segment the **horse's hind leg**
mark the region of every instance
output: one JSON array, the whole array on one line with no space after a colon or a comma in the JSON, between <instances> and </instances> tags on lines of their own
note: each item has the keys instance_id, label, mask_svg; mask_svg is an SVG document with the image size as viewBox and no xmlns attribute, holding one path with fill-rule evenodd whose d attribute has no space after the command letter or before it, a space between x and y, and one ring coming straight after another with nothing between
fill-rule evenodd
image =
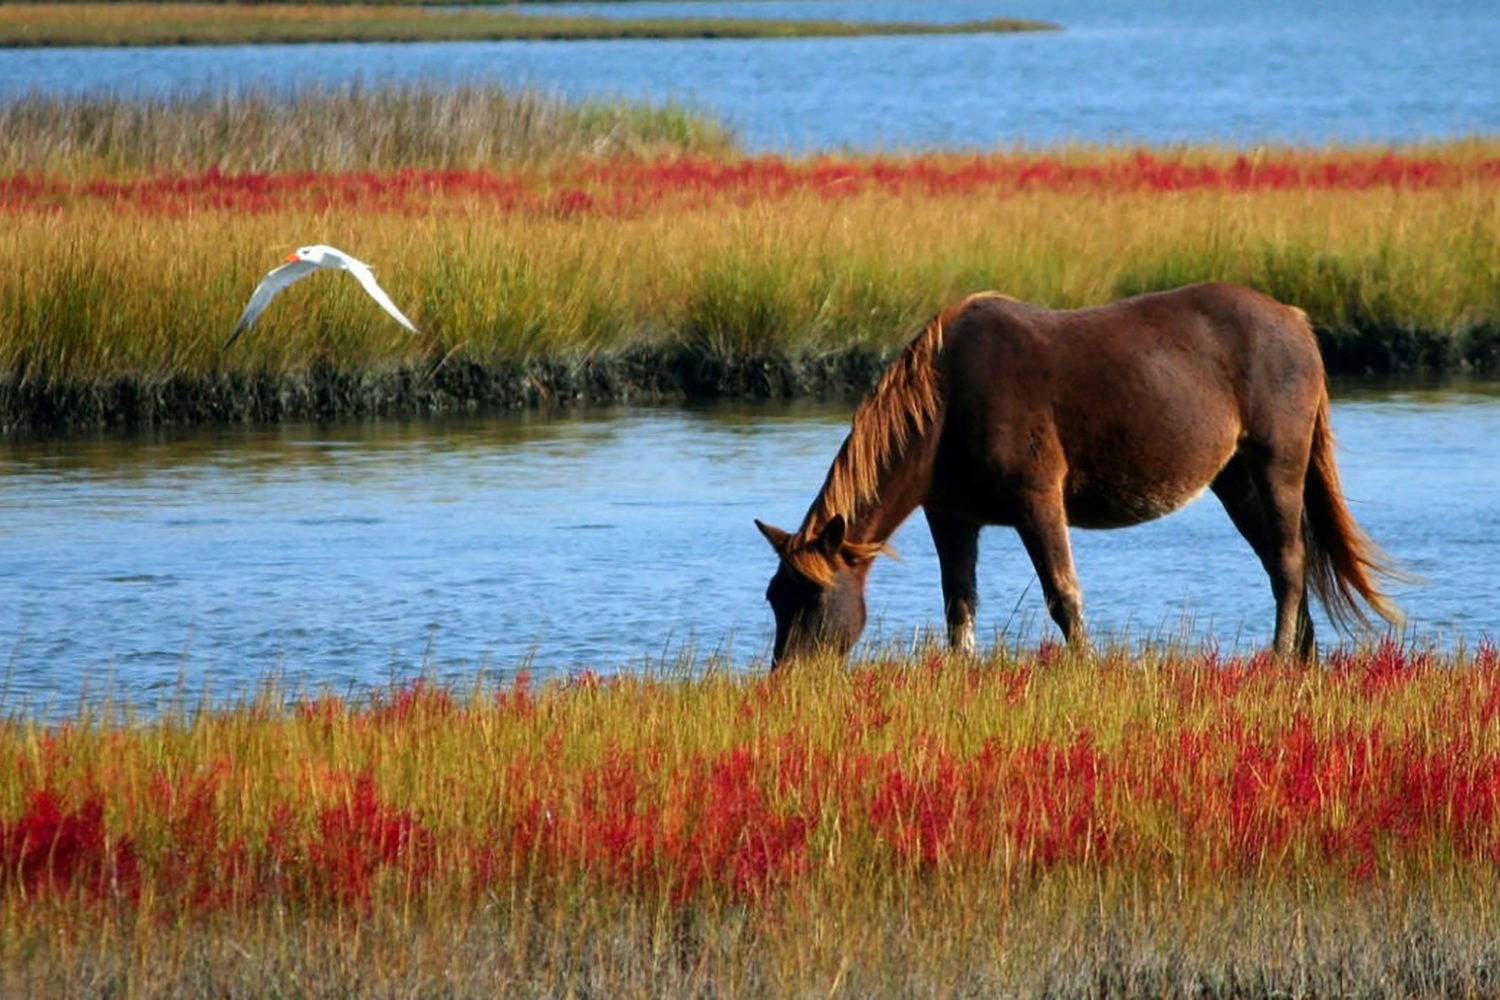
<instances>
[{"instance_id":1,"label":"horse's hind leg","mask_svg":"<svg viewBox=\"0 0 1500 1000\"><path fill-rule=\"evenodd\" d=\"M949 644L950 648L968 654L976 652L975 617L977 609L976 568L980 525L971 521L923 508L939 559Z\"/></svg>"},{"instance_id":2,"label":"horse's hind leg","mask_svg":"<svg viewBox=\"0 0 1500 1000\"><path fill-rule=\"evenodd\" d=\"M1277 606L1277 620L1274 647L1278 655L1290 655L1294 646L1299 659L1311 660L1316 654L1313 624L1309 611L1305 583L1305 560L1301 532L1301 484L1273 484L1273 477L1262 471L1259 475L1252 473L1252 461L1241 452L1233 457L1210 485L1241 535L1248 541L1268 574Z\"/></svg>"},{"instance_id":3,"label":"horse's hind leg","mask_svg":"<svg viewBox=\"0 0 1500 1000\"><path fill-rule=\"evenodd\" d=\"M1081 590L1074 570L1064 504L1059 491L1021 496L1020 513L1016 527L1036 570L1050 614L1061 629L1070 647L1088 648L1083 623Z\"/></svg>"}]
</instances>

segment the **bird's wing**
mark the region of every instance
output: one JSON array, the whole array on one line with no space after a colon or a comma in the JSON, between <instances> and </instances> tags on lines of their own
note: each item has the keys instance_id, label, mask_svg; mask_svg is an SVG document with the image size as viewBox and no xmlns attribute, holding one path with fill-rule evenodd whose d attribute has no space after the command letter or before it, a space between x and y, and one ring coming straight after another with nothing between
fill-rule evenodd
<instances>
[{"instance_id":1,"label":"bird's wing","mask_svg":"<svg viewBox=\"0 0 1500 1000\"><path fill-rule=\"evenodd\" d=\"M357 278L367 293L388 313L412 333L420 333L411 322L394 304L388 295L376 280L372 271L367 265L352 258L346 258L345 265L348 272Z\"/></svg>"},{"instance_id":2,"label":"bird's wing","mask_svg":"<svg viewBox=\"0 0 1500 1000\"><path fill-rule=\"evenodd\" d=\"M299 260L286 263L270 271L256 288L224 346L229 347L242 332L250 327L258 316L278 293L294 282L319 269L319 264Z\"/></svg>"}]
</instances>

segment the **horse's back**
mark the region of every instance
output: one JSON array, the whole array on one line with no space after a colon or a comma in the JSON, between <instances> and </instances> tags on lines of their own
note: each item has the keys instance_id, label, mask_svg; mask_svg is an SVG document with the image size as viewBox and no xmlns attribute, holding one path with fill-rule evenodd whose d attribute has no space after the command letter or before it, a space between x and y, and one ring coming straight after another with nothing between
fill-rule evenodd
<instances>
[{"instance_id":1,"label":"horse's back","mask_svg":"<svg viewBox=\"0 0 1500 1000\"><path fill-rule=\"evenodd\" d=\"M971 298L952 326L947 353L950 380L984 392L994 392L997 385L1025 396L1044 394L1054 399L1137 396L1139 401L1160 396L1164 402L1179 396L1231 396L1247 410L1254 408L1256 395L1310 384L1322 385L1324 369L1304 312L1255 290L1227 283L1205 283L1133 297L1082 310L1052 310L996 295Z\"/></svg>"},{"instance_id":2,"label":"horse's back","mask_svg":"<svg viewBox=\"0 0 1500 1000\"><path fill-rule=\"evenodd\" d=\"M1245 440L1277 433L1293 410L1299 421L1321 395L1323 374L1317 348L1300 312L1254 290L1226 284L1201 284L1079 310L1051 310L996 296L973 299L953 321L945 351L945 391L956 431L946 450L950 469L963 457L989 465L989 478L1019 489L1037 489L1062 476L1072 523L1105 527L1140 522L1173 510L1201 491Z\"/></svg>"},{"instance_id":3,"label":"horse's back","mask_svg":"<svg viewBox=\"0 0 1500 1000\"><path fill-rule=\"evenodd\" d=\"M1131 297L1084 309L1054 310L998 295L973 296L952 325L953 336L1023 346L1039 364L1114 364L1130 367L1142 358L1159 358L1160 352L1179 352L1186 363L1227 363L1252 366L1260 354L1284 355L1303 367L1309 363L1320 369L1316 345L1307 327L1305 313L1253 289L1226 283L1210 282Z\"/></svg>"}]
</instances>

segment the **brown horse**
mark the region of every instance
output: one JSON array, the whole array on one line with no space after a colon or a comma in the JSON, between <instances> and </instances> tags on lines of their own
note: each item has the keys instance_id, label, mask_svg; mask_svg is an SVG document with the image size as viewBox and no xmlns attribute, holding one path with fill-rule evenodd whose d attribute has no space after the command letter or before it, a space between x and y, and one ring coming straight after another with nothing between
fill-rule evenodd
<instances>
[{"instance_id":1,"label":"brown horse","mask_svg":"<svg viewBox=\"0 0 1500 1000\"><path fill-rule=\"evenodd\" d=\"M1367 621L1356 597L1392 623L1400 613L1373 580L1391 572L1379 551L1356 525L1340 494L1322 360L1304 312L1247 288L1210 282L1088 309L1056 312L990 293L974 295L940 312L904 350L862 402L821 490L795 534L756 521L781 560L766 593L777 620L773 664L820 646L846 656L865 625L864 585L871 565L893 532L919 506L923 506L939 559L950 646L974 649L977 541L984 524L1015 527L1037 571L1049 611L1071 645L1085 644L1080 591L1070 551L1068 527L1117 528L1161 517L1211 488L1268 573L1276 605L1275 653L1310 658L1316 654L1306 594L1309 584L1338 624Z\"/></svg>"}]
</instances>

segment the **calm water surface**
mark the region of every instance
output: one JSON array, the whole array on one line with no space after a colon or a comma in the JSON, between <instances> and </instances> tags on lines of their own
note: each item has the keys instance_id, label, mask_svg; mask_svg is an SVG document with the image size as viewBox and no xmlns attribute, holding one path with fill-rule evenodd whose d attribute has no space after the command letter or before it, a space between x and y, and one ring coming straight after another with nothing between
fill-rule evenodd
<instances>
[{"instance_id":1,"label":"calm water surface","mask_svg":"<svg viewBox=\"0 0 1500 1000\"><path fill-rule=\"evenodd\" d=\"M502 675L530 663L537 674L628 669L688 650L726 655L738 669L763 670L773 625L762 592L774 565L751 517L791 526L800 520L847 428L848 406L770 405L515 416L476 420L218 431L7 443L0 450L0 635L12 704L69 705L82 691L110 691L149 706L182 683L233 697L271 673L303 686L360 687L423 671L468 678L481 666ZM1426 581L1401 592L1417 632L1448 642L1500 633L1500 590L1492 580L1500 549L1500 396L1495 389L1341 393L1334 406L1346 491L1366 529ZM1269 637L1271 600L1259 566L1211 496L1160 522L1121 531L1073 533L1091 626L1114 635L1215 637L1226 646L1254 647ZM919 515L894 538L904 561L881 560L870 584L871 639L904 642L942 619L935 557ZM1013 532L991 528L983 537L981 635L1028 641L1051 634L1031 569Z\"/></svg>"},{"instance_id":2,"label":"calm water surface","mask_svg":"<svg viewBox=\"0 0 1500 1000\"><path fill-rule=\"evenodd\" d=\"M722 654L740 669L763 668L772 622L761 598L772 560L750 518L797 523L845 432L847 405L611 411L548 417L196 432L0 444L0 649L7 704L66 704L87 689L150 704L181 684L237 695L271 672L303 685L368 685L423 670L465 677L483 665L501 674L533 662L537 673L624 669L685 650ZM752 149L978 147L1068 139L1232 142L1418 139L1500 131L1500 3L1463 0L1241 3L1237 0L1028 0L999 4L967 0L761 0L736 2L569 5L578 12L956 20L1011 14L1061 22L1063 33L825 40L281 46L0 52L0 95L97 91L149 93L388 80L490 80L577 96L608 95L687 101L727 118ZM1345 391L1335 406L1346 488L1362 523L1425 582L1401 594L1418 632L1449 641L1499 633L1500 397L1490 389L1428 391ZM1192 634L1250 648L1269 637L1270 596L1258 565L1211 498L1161 522L1127 531L1075 534L1076 556L1094 629L1118 635ZM883 561L871 579L872 636L901 642L940 620L936 564L920 517L895 537L904 562ZM1013 534L995 529L983 541L981 628L1031 640L1049 630L1030 568Z\"/></svg>"},{"instance_id":3,"label":"calm water surface","mask_svg":"<svg viewBox=\"0 0 1500 1000\"><path fill-rule=\"evenodd\" d=\"M987 147L1064 140L1234 143L1413 140L1500 131L1500 4L1489 0L1347 0L1333 5L1295 0L1145 0L1128 4L1099 0L935 0L762 0L710 3L626 3L550 5L540 13L562 10L608 16L684 14L947 21L1013 15L1056 21L1067 29L1059 33L846 39L301 45L182 48L13 50L0 52L0 94L116 90L134 93L390 80L490 80L575 96L610 95L683 101L716 113L738 128L752 150Z\"/></svg>"}]
</instances>

